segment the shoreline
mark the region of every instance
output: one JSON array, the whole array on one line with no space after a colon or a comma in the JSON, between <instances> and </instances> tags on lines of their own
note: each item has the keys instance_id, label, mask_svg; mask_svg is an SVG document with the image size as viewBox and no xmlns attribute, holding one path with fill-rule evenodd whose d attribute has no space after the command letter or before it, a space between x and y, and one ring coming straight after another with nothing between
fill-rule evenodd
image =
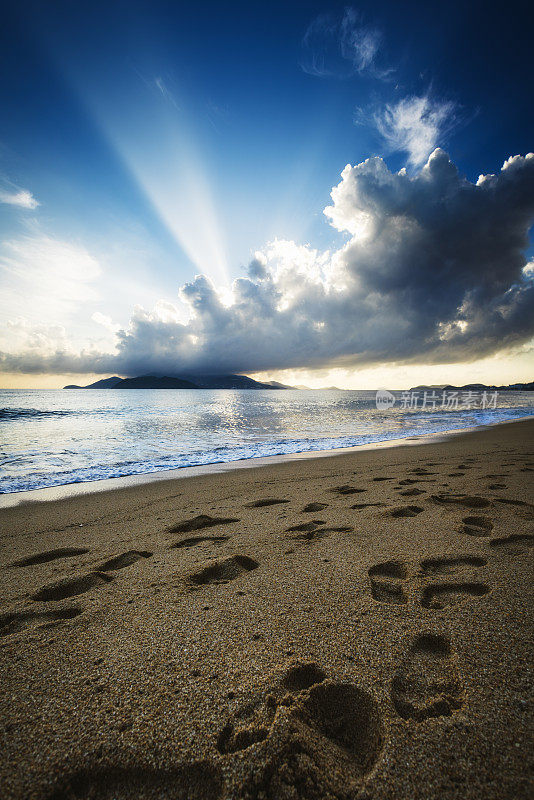
<instances>
[{"instance_id":1,"label":"shoreline","mask_svg":"<svg viewBox=\"0 0 534 800\"><path fill-rule=\"evenodd\" d=\"M532 419L532 414L511 420L502 420L489 424L451 429L434 433L408 436L351 446L324 450L308 450L285 454L253 457L247 459L184 467L95 480L61 484L54 486L0 494L0 510L17 507L28 504L54 502L87 495L132 488L163 481L171 481L220 474L243 469L257 468L303 460L331 457L379 449L387 449L408 446L417 446L444 441L456 436L505 425L510 425Z\"/></svg>"},{"instance_id":2,"label":"shoreline","mask_svg":"<svg viewBox=\"0 0 534 800\"><path fill-rule=\"evenodd\" d=\"M528 800L533 780L528 764L534 707L529 665L533 623L532 553L534 549L534 419L530 418L418 441L297 459L217 473L159 481L4 509L0 530L0 682L0 728L4 734L0 774L2 800L164 800L263 800L365 797L386 800Z\"/></svg>"}]
</instances>

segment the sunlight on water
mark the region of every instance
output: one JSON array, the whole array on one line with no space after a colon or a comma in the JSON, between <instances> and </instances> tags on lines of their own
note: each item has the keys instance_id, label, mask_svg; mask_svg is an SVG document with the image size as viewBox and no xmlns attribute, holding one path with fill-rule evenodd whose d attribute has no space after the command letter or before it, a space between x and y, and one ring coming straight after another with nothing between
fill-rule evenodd
<instances>
[{"instance_id":1,"label":"sunlight on water","mask_svg":"<svg viewBox=\"0 0 534 800\"><path fill-rule=\"evenodd\" d=\"M459 411L376 410L375 392L343 391L209 391L130 390L12 391L0 391L0 494L53 486L273 455L340 448L510 420L534 414L534 393L509 392L500 395L496 409Z\"/></svg>"}]
</instances>

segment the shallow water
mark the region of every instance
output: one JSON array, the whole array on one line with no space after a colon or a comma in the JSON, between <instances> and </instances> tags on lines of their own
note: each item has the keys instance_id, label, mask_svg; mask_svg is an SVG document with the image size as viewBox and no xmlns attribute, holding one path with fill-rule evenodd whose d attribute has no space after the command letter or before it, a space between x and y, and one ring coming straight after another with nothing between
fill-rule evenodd
<instances>
[{"instance_id":1,"label":"shallow water","mask_svg":"<svg viewBox=\"0 0 534 800\"><path fill-rule=\"evenodd\" d=\"M2 390L0 396L0 494L46 487L273 455L332 449L494 423L534 415L534 392L511 392L499 394L496 409L437 410L405 409L400 407L400 391L395 406L387 411L377 411L374 392L363 391L167 390Z\"/></svg>"}]
</instances>

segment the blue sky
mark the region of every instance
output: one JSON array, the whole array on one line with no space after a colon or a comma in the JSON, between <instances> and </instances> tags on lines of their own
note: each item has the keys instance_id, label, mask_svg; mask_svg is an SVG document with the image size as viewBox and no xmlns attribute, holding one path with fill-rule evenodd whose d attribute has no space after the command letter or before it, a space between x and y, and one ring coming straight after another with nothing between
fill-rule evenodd
<instances>
[{"instance_id":1,"label":"blue sky","mask_svg":"<svg viewBox=\"0 0 534 800\"><path fill-rule=\"evenodd\" d=\"M7 7L3 25L0 144L0 234L4 243L4 278L12 306L2 316L27 319L26 331L58 323L72 348L107 350L118 327L126 329L134 307L174 302L180 286L202 272L219 287L244 274L251 259L274 239L292 241L320 252L339 249L347 242L347 229L336 230L322 213L344 167L380 155L394 173L404 167L414 176L437 145L445 149L461 173L474 183L480 174L497 173L507 157L532 149L532 103L526 86L531 47L526 4L511 3L500 13L484 3L449 3L424 7L419 3L360 3L356 6L333 3L112 3L28 2ZM31 277L39 268L39 240L45 244L44 262L79 257L78 275L68 276L67 299L54 297L55 266L50 267L50 290L41 290L52 301L46 314L41 294L28 304L27 289L15 283L25 269ZM264 363L273 374L287 363ZM13 338L13 352L24 345Z\"/></svg>"}]
</instances>

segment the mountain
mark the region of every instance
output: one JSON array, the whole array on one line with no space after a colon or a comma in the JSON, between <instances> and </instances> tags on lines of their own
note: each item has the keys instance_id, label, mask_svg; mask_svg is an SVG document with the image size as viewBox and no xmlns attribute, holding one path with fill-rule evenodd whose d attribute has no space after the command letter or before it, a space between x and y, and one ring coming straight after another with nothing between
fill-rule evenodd
<instances>
[{"instance_id":1,"label":"mountain","mask_svg":"<svg viewBox=\"0 0 534 800\"><path fill-rule=\"evenodd\" d=\"M131 378L122 379L118 377L103 379L84 387L73 385L66 385L63 389L209 389L260 389L277 390L294 388L275 382L262 383L241 375L202 375L192 376L188 375L177 377L145 375Z\"/></svg>"},{"instance_id":2,"label":"mountain","mask_svg":"<svg viewBox=\"0 0 534 800\"><path fill-rule=\"evenodd\" d=\"M418 386L411 389L408 391L428 391L436 389L446 391L498 391L502 392L507 391L534 391L534 382L529 382L527 383L518 383L506 386L486 385L478 383L463 385L465 386L454 386L450 385L440 386Z\"/></svg>"},{"instance_id":3,"label":"mountain","mask_svg":"<svg viewBox=\"0 0 534 800\"><path fill-rule=\"evenodd\" d=\"M94 383L87 387L82 387L75 385L68 385L62 388L69 389L89 388L98 389L112 388L123 379L119 378L121 377L116 376L105 379L102 379Z\"/></svg>"},{"instance_id":4,"label":"mountain","mask_svg":"<svg viewBox=\"0 0 534 800\"><path fill-rule=\"evenodd\" d=\"M276 381L269 381L265 384L271 388L278 389L295 389L300 388L287 385L286 385Z\"/></svg>"},{"instance_id":5,"label":"mountain","mask_svg":"<svg viewBox=\"0 0 534 800\"><path fill-rule=\"evenodd\" d=\"M193 382L200 388L215 389L268 389L291 388L279 384L274 386L274 382L260 382L243 375L228 374L230 375L185 375L184 377Z\"/></svg>"},{"instance_id":6,"label":"mountain","mask_svg":"<svg viewBox=\"0 0 534 800\"><path fill-rule=\"evenodd\" d=\"M149 375L123 379L109 388L120 389L197 389L198 387L190 381L171 377L159 377Z\"/></svg>"}]
</instances>

